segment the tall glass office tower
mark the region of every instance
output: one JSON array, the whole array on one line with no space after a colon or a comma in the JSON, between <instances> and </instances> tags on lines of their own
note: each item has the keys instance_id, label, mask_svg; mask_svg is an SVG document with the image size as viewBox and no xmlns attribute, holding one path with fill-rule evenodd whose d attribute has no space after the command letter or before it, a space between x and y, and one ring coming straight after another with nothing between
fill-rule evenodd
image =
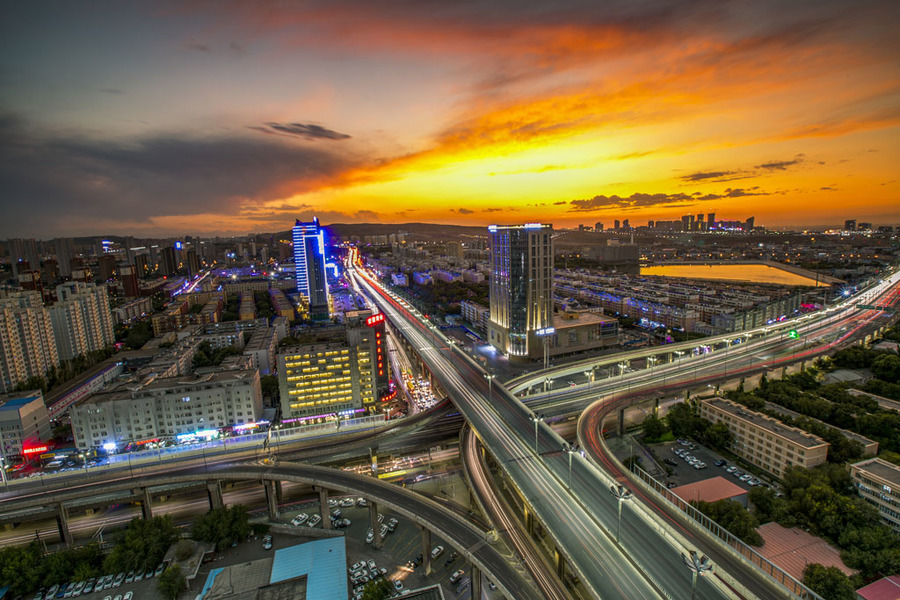
<instances>
[{"instance_id":1,"label":"tall glass office tower","mask_svg":"<svg viewBox=\"0 0 900 600\"><path fill-rule=\"evenodd\" d=\"M314 217L313 222L305 223L297 220L292 231L294 256L296 268L297 291L308 299L311 319L325 319L329 318L328 309L328 287L325 268L326 259L325 254L324 233L319 224L318 218Z\"/></svg>"},{"instance_id":2,"label":"tall glass office tower","mask_svg":"<svg viewBox=\"0 0 900 600\"><path fill-rule=\"evenodd\" d=\"M540 355L542 347L537 338L537 331L551 327L553 314L553 263L552 224L528 223L523 225L509 226L490 226L492 269L490 283L490 320L488 326L489 341L493 346L512 357L527 357L534 358Z\"/></svg>"}]
</instances>

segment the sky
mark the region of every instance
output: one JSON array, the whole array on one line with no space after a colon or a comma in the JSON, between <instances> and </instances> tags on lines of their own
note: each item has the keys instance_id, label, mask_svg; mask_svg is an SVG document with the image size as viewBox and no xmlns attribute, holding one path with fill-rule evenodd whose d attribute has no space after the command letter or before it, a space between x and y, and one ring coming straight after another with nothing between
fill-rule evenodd
<instances>
[{"instance_id":1,"label":"sky","mask_svg":"<svg viewBox=\"0 0 900 600\"><path fill-rule=\"evenodd\" d=\"M769 227L834 224L850 219L900 225L900 2L854 0L681 0L489 1L403 0L354 2L34 1L5 4L0 32L0 238L114 234L154 236L279 231L317 215L322 222L431 222L479 225L544 221L560 227L628 219L632 225L714 211L719 219L747 219Z\"/></svg>"}]
</instances>

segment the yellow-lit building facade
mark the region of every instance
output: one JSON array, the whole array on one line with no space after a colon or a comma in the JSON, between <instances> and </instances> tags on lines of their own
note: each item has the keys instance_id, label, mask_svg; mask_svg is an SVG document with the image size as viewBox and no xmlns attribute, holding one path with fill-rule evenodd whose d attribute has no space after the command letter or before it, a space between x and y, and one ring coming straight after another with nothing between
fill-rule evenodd
<instances>
[{"instance_id":1,"label":"yellow-lit building facade","mask_svg":"<svg viewBox=\"0 0 900 600\"><path fill-rule=\"evenodd\" d=\"M373 356L368 348L352 347L345 343L318 343L296 347L289 352L280 353L277 358L282 410L282 421L298 420L303 421L331 418L336 414L347 416L358 416L375 409L375 384L373 374Z\"/></svg>"}]
</instances>

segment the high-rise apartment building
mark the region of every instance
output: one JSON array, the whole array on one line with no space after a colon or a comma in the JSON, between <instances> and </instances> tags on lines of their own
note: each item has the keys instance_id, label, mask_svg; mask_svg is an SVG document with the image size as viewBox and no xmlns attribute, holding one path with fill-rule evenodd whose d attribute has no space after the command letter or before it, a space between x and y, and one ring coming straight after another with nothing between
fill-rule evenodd
<instances>
[{"instance_id":1,"label":"high-rise apartment building","mask_svg":"<svg viewBox=\"0 0 900 600\"><path fill-rule=\"evenodd\" d=\"M136 267L129 265L123 265L118 268L118 278L122 285L122 289L124 297L132 298L140 296L140 292L136 270Z\"/></svg>"},{"instance_id":2,"label":"high-rise apartment building","mask_svg":"<svg viewBox=\"0 0 900 600\"><path fill-rule=\"evenodd\" d=\"M325 259L324 232L320 227L318 218L314 218L313 222L305 223L297 220L292 232L297 284L297 291L308 299L309 303L310 316L314 319L328 319L328 287L325 269Z\"/></svg>"},{"instance_id":3,"label":"high-rise apartment building","mask_svg":"<svg viewBox=\"0 0 900 600\"><path fill-rule=\"evenodd\" d=\"M141 255L136 255L134 259L134 265L137 277L142 278L146 277L149 273L150 269L148 263L148 255L143 254Z\"/></svg>"},{"instance_id":4,"label":"high-rise apartment building","mask_svg":"<svg viewBox=\"0 0 900 600\"><path fill-rule=\"evenodd\" d=\"M196 275L200 272L200 263L198 255L196 251L191 249L186 252L185 259L186 264L188 271L188 275L192 277Z\"/></svg>"},{"instance_id":5,"label":"high-rise apartment building","mask_svg":"<svg viewBox=\"0 0 900 600\"><path fill-rule=\"evenodd\" d=\"M178 261L176 255L175 248L170 246L162 249L160 253L160 263L159 267L163 276L170 277L176 274L178 269Z\"/></svg>"},{"instance_id":6,"label":"high-rise apartment building","mask_svg":"<svg viewBox=\"0 0 900 600\"><path fill-rule=\"evenodd\" d=\"M493 225L488 228L491 238L490 319L488 325L488 340L491 345L512 357L524 357L537 358L541 354L543 346L538 339L538 331L552 327L553 309L553 279L554 257L552 237L553 225L537 223L528 223L523 225L509 226L499 226Z\"/></svg>"},{"instance_id":7,"label":"high-rise apartment building","mask_svg":"<svg viewBox=\"0 0 900 600\"><path fill-rule=\"evenodd\" d=\"M9 239L7 242L8 255L12 266L14 274L18 274L22 269L27 270L39 270L41 265L36 241L33 239ZM28 263L24 266L22 263Z\"/></svg>"},{"instance_id":8,"label":"high-rise apartment building","mask_svg":"<svg viewBox=\"0 0 900 600\"><path fill-rule=\"evenodd\" d=\"M116 271L116 258L112 255L104 255L99 257L98 261L99 273L100 279L105 282L114 276Z\"/></svg>"},{"instance_id":9,"label":"high-rise apartment building","mask_svg":"<svg viewBox=\"0 0 900 600\"><path fill-rule=\"evenodd\" d=\"M110 308L106 286L76 282L70 282L57 287L58 302L48 309L60 360L70 360L76 356L92 351L100 350L114 343L114 321Z\"/></svg>"},{"instance_id":10,"label":"high-rise apartment building","mask_svg":"<svg viewBox=\"0 0 900 600\"><path fill-rule=\"evenodd\" d=\"M849 219L845 221L844 228L845 231L856 231L857 229L857 221L854 219Z\"/></svg>"},{"instance_id":11,"label":"high-rise apartment building","mask_svg":"<svg viewBox=\"0 0 900 600\"><path fill-rule=\"evenodd\" d=\"M57 238L54 242L56 258L59 268L60 276L69 277L72 271L71 261L75 256L74 241L70 238Z\"/></svg>"},{"instance_id":12,"label":"high-rise apartment building","mask_svg":"<svg viewBox=\"0 0 900 600\"><path fill-rule=\"evenodd\" d=\"M32 377L43 377L50 368L59 365L59 360L49 313L43 306L40 293L35 291L12 292L4 297L0 297L0 393L9 392Z\"/></svg>"}]
</instances>

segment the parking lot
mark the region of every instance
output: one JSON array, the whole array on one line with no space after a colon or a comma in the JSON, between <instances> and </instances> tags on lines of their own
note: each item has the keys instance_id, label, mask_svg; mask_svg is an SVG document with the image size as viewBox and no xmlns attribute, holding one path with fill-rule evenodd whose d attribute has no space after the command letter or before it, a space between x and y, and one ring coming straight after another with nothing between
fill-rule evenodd
<instances>
[{"instance_id":1,"label":"parking lot","mask_svg":"<svg viewBox=\"0 0 900 600\"><path fill-rule=\"evenodd\" d=\"M664 479L671 488L699 481L718 476L724 477L731 482L748 491L755 487L748 482L755 480L759 482L760 478L750 474L744 482L734 474L746 475L747 471L724 458L716 452L693 441L683 440L686 444L677 441L654 445L653 449L658 459L674 472ZM680 456L676 455L675 450L682 451L684 455L694 457L707 466L697 469ZM715 465L716 461L725 461L721 466ZM734 467L732 473L727 470Z\"/></svg>"},{"instance_id":2,"label":"parking lot","mask_svg":"<svg viewBox=\"0 0 900 600\"><path fill-rule=\"evenodd\" d=\"M387 510L379 510L384 516L382 525L387 525L392 518L398 520L394 532L385 532L382 549L375 549L366 539L369 528L369 512L367 507L336 505L348 497L333 497L331 510L340 509L342 519L350 519L350 525L343 529L346 541L348 569L358 563L373 560L377 568L387 570L386 577L400 582L403 590L420 588L429 585L440 584L447 599L471 600L471 590L468 565L464 559L458 557L450 545L436 535L431 535L431 548L440 546L444 549L432 563L433 571L432 576L426 577L422 566L408 566L423 552L420 529L416 525ZM287 523L303 512L311 516L319 513L318 501L312 501L280 516L279 522ZM492 598L495 593L490 588L486 578L483 582L485 597ZM450 580L452 575L461 569L464 573L454 584ZM279 549L278 538L284 536L274 536L275 547ZM298 526L299 531L306 526Z\"/></svg>"}]
</instances>

